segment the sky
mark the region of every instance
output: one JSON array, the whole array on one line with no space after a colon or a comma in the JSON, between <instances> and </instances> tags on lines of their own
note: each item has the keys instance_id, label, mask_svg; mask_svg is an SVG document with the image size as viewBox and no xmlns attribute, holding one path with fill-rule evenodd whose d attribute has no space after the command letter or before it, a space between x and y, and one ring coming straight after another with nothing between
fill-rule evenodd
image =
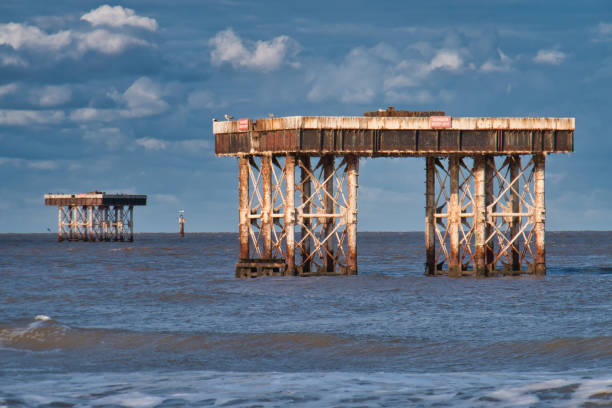
<instances>
[{"instance_id":1,"label":"sky","mask_svg":"<svg viewBox=\"0 0 612 408\"><path fill-rule=\"evenodd\" d=\"M237 231L237 159L215 157L211 121L228 113L238 117L309 115L357 115L389 106L409 110L442 110L453 116L547 116L576 118L575 153L547 156L547 230L612 230L612 137L610 131L612 80L612 4L609 0L571 2L501 0L359 1L257 1L223 0L131 1L115 2L80 0L33 1L3 0L0 4L0 232L44 232L57 229L57 207L44 207L44 193L96 191L148 194L148 206L135 208L136 232L177 232L178 210L185 209L186 232ZM361 159L359 178L359 229L371 231L420 231L424 225L424 158L382 159Z\"/></svg>"}]
</instances>

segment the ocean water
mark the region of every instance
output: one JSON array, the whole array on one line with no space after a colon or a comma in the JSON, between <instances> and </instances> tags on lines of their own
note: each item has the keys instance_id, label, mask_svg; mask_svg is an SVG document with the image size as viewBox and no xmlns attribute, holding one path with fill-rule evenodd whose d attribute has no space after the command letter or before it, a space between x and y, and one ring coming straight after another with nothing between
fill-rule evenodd
<instances>
[{"instance_id":1,"label":"ocean water","mask_svg":"<svg viewBox=\"0 0 612 408\"><path fill-rule=\"evenodd\" d=\"M258 407L310 406L317 407L492 407L612 407L612 232L548 232L548 275L544 277L472 279L423 276L423 233L361 233L358 238L359 276L238 280L233 277L237 250L236 234L187 234L183 240L175 234L138 234L134 243L57 242L52 234L0 234L0 407L159 407L206 406Z\"/></svg>"}]
</instances>

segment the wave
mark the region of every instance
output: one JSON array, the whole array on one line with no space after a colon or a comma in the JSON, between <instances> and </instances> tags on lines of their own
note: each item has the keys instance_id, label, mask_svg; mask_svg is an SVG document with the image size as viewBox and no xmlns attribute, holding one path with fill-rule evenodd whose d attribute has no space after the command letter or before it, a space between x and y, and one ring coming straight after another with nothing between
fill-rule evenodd
<instances>
[{"instance_id":1,"label":"wave","mask_svg":"<svg viewBox=\"0 0 612 408\"><path fill-rule=\"evenodd\" d=\"M513 361L546 361L552 359L558 362L587 361L612 361L612 336L555 338L551 339L480 344L472 342L446 341L435 342L427 339L404 337L353 336L329 333L293 332L236 333L133 331L124 329L71 327L44 315L39 315L30 320L10 323L0 323L0 347L36 351L61 350L79 350L91 348L101 348L117 350L138 350L156 352L194 352L207 350L225 353L239 353L246 356L261 355L273 357L279 355L297 353L302 356L313 353L341 358L373 359L395 358L399 361L414 358L443 360L447 362L454 360Z\"/></svg>"}]
</instances>

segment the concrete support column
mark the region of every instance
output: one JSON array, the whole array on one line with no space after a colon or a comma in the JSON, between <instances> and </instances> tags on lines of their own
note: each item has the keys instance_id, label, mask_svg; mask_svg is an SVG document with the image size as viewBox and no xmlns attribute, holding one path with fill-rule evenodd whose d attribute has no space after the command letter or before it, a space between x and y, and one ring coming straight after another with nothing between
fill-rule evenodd
<instances>
[{"instance_id":1,"label":"concrete support column","mask_svg":"<svg viewBox=\"0 0 612 408\"><path fill-rule=\"evenodd\" d=\"M535 201L535 218L534 222L535 226L536 254L535 265L535 273L538 275L545 275L546 273L545 229L545 153L534 154L534 162L535 182L534 186L536 203Z\"/></svg>"},{"instance_id":2,"label":"concrete support column","mask_svg":"<svg viewBox=\"0 0 612 408\"><path fill-rule=\"evenodd\" d=\"M119 237L120 241L124 241L124 208L125 207L121 206L119 208Z\"/></svg>"},{"instance_id":3,"label":"concrete support column","mask_svg":"<svg viewBox=\"0 0 612 408\"><path fill-rule=\"evenodd\" d=\"M486 223L485 228L485 240L491 236L493 229L489 222L493 221L490 217L489 213L495 211L495 205L491 208L488 207L495 201L494 182L496 164L494 156L485 156L484 160L485 162L485 209L486 207L485 219ZM495 270L495 266L493 263L495 258L494 249L494 240L491 240L485 244L485 258L487 273L489 273Z\"/></svg>"},{"instance_id":4,"label":"concrete support column","mask_svg":"<svg viewBox=\"0 0 612 408\"><path fill-rule=\"evenodd\" d=\"M128 208L129 214L129 241L132 242L133 242L134 238L134 222L133 211L133 207L131 204Z\"/></svg>"},{"instance_id":5,"label":"concrete support column","mask_svg":"<svg viewBox=\"0 0 612 408\"><path fill-rule=\"evenodd\" d=\"M261 171L263 203L262 202L261 232L263 240L263 256L266 260L272 258L272 236L273 220L272 213L273 209L272 200L272 182L271 178L272 164L272 155L261 156Z\"/></svg>"},{"instance_id":6,"label":"concrete support column","mask_svg":"<svg viewBox=\"0 0 612 408\"><path fill-rule=\"evenodd\" d=\"M87 219L86 224L86 235L85 239L89 241L95 241L95 237L93 227L93 217L94 207L90 205L89 205L85 207L84 208Z\"/></svg>"},{"instance_id":7,"label":"concrete support column","mask_svg":"<svg viewBox=\"0 0 612 408\"><path fill-rule=\"evenodd\" d=\"M311 203L309 200L312 193L312 181L308 173L312 174L312 170L310 158L309 156L302 156L300 159L301 164L300 177L300 184L302 193L301 197L302 205L303 205L302 212L304 214L311 214ZM308 231L311 227L311 217L302 217L301 220L302 225L300 239L302 241L301 250L302 272L311 272L311 263L309 257L311 254L311 237L308 236Z\"/></svg>"},{"instance_id":8,"label":"concrete support column","mask_svg":"<svg viewBox=\"0 0 612 408\"><path fill-rule=\"evenodd\" d=\"M103 229L102 234L103 232L103 238L101 238L105 241L109 241L110 239L109 224L109 207L107 206L103 206L99 208L101 208L102 218Z\"/></svg>"},{"instance_id":9,"label":"concrete support column","mask_svg":"<svg viewBox=\"0 0 612 408\"><path fill-rule=\"evenodd\" d=\"M245 260L249 259L249 226L250 220L248 216L250 212L249 203L249 158L245 156L241 156L239 159L239 178L238 182L239 196L239 260Z\"/></svg>"},{"instance_id":10,"label":"concrete support column","mask_svg":"<svg viewBox=\"0 0 612 408\"><path fill-rule=\"evenodd\" d=\"M58 206L58 240L59 242L63 241L64 237L63 236L63 206Z\"/></svg>"},{"instance_id":11,"label":"concrete support column","mask_svg":"<svg viewBox=\"0 0 612 408\"><path fill-rule=\"evenodd\" d=\"M295 275L296 270L295 265L295 155L287 155L285 161L285 169L286 191L284 215L285 241L286 249L285 247L286 259L285 258L286 267L285 274L291 276Z\"/></svg>"},{"instance_id":12,"label":"concrete support column","mask_svg":"<svg viewBox=\"0 0 612 408\"><path fill-rule=\"evenodd\" d=\"M450 199L448 205L448 231L450 247L448 265L448 276L455 277L461 276L461 267L459 241L459 231L461 220L460 212L461 212L459 200L459 167L460 159L456 156L450 156L449 161L450 187Z\"/></svg>"},{"instance_id":13,"label":"concrete support column","mask_svg":"<svg viewBox=\"0 0 612 408\"><path fill-rule=\"evenodd\" d=\"M358 182L358 168L359 160L357 156L353 155L346 156L347 168L347 173L348 203L346 224L347 226L347 244L348 248L347 269L347 275L357 275L358 271L357 262L357 220L358 210L357 206Z\"/></svg>"},{"instance_id":14,"label":"concrete support column","mask_svg":"<svg viewBox=\"0 0 612 408\"><path fill-rule=\"evenodd\" d=\"M334 203L331 197L334 195L334 183L335 157L332 155L325 155L320 159L323 161L324 181L324 189L328 193L324 195L324 203L325 215L334 214ZM323 256L323 266L324 272L334 272L335 268L335 262L333 257L329 255L334 253L333 239L329 237L323 246L328 250ZM324 236L320 239L324 239L332 233L335 219L326 216L324 220L323 232Z\"/></svg>"},{"instance_id":15,"label":"concrete support column","mask_svg":"<svg viewBox=\"0 0 612 408\"><path fill-rule=\"evenodd\" d=\"M509 205L511 212L515 214L520 212L520 180L516 180L513 184L509 192L510 201ZM519 240L515 240L512 248L509 249L512 269L513 272L520 272L521 268L520 254L518 246L519 244ZM519 155L513 155L509 157L510 175L511 182L519 177L521 165L521 160ZM510 223L510 240L514 239L519 232L521 219L519 216L512 216Z\"/></svg>"},{"instance_id":16,"label":"concrete support column","mask_svg":"<svg viewBox=\"0 0 612 408\"><path fill-rule=\"evenodd\" d=\"M70 226L71 230L70 239L73 240L78 240L79 238L79 229L77 223L79 218L78 215L78 208L75 204L74 206L71 206L70 211L71 215Z\"/></svg>"},{"instance_id":17,"label":"concrete support column","mask_svg":"<svg viewBox=\"0 0 612 408\"><path fill-rule=\"evenodd\" d=\"M475 156L473 172L474 178L474 200L475 204L473 209L474 215L475 252L474 276L486 276L486 250L485 246L486 232L486 220L485 216L486 212L485 195L485 160L484 156Z\"/></svg>"},{"instance_id":18,"label":"concrete support column","mask_svg":"<svg viewBox=\"0 0 612 408\"><path fill-rule=\"evenodd\" d=\"M435 157L426 157L426 187L425 198L426 202L425 233L426 259L426 275L435 275L436 271L435 235L435 210L436 212L435 203Z\"/></svg>"}]
</instances>

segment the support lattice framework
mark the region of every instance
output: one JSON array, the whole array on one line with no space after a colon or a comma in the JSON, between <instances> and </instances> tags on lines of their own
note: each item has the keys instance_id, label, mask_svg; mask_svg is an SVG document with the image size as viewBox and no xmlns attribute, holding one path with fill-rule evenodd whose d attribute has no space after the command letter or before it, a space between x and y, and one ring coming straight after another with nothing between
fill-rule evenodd
<instances>
[{"instance_id":1,"label":"support lattice framework","mask_svg":"<svg viewBox=\"0 0 612 408\"><path fill-rule=\"evenodd\" d=\"M271 156L241 156L239 168L240 260L236 267L236 276L243 277L269 275L356 274L357 170L358 160L356 156L336 157L328 155L318 157L289 155L285 156Z\"/></svg>"},{"instance_id":2,"label":"support lattice framework","mask_svg":"<svg viewBox=\"0 0 612 408\"><path fill-rule=\"evenodd\" d=\"M66 240L99 241L133 241L134 236L133 219L133 206L75 206L58 206L58 241Z\"/></svg>"},{"instance_id":3,"label":"support lattice framework","mask_svg":"<svg viewBox=\"0 0 612 408\"><path fill-rule=\"evenodd\" d=\"M428 157L426 171L426 236L427 256L426 273L431 274L447 273L452 277L466 274L483 275L532 273L545 274L544 225L544 154L522 157L518 155L461 157L453 155L446 159Z\"/></svg>"}]
</instances>

